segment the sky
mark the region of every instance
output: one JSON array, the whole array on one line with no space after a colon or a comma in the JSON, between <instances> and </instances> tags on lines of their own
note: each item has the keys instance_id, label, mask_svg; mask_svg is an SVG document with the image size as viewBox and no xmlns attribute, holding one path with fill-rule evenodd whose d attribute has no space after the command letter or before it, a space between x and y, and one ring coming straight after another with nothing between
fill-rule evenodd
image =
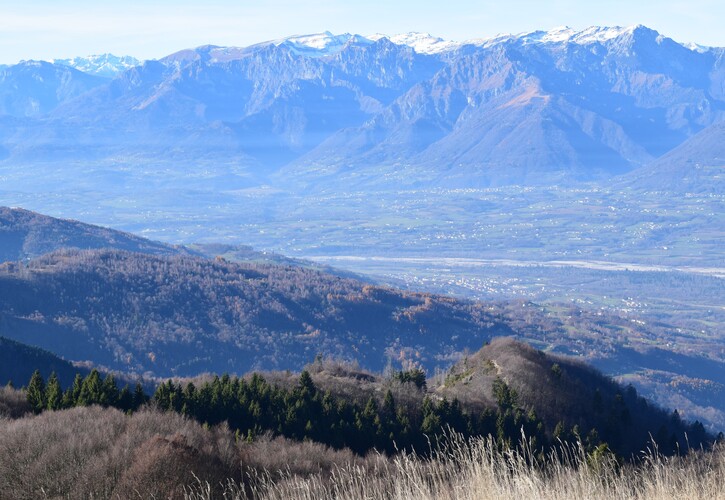
<instances>
[{"instance_id":1,"label":"sky","mask_svg":"<svg viewBox=\"0 0 725 500\"><path fill-rule=\"evenodd\" d=\"M131 55L141 59L159 58L182 49L208 44L232 46L242 46L292 35L322 32L369 34L378 33L393 34L418 31L457 41L488 37L501 33L516 33L565 26L582 29L592 25L623 26L643 24L680 42L694 42L704 45L725 46L725 0L549 0L448 0L444 1L408 0L321 0L317 1L267 0L92 0L1 0L0 5L0 64L11 64L22 60L63 58L110 52L119 55Z\"/></svg>"}]
</instances>

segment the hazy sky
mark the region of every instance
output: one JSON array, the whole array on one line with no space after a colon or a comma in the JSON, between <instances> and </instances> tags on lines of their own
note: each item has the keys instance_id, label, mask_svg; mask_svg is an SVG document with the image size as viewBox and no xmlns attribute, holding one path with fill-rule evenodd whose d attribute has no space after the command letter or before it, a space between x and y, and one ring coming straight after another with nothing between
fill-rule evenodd
<instances>
[{"instance_id":1,"label":"hazy sky","mask_svg":"<svg viewBox=\"0 0 725 500\"><path fill-rule=\"evenodd\" d=\"M419 0L322 0L309 2L285 0L215 0L199 1L177 0L1 0L0 5L0 63L13 63L23 59L47 59L110 52L120 55L128 54L141 58L157 58L181 49L206 44L242 46L257 42L291 35L325 31L370 34L379 32L389 34L413 31L429 32L448 39L461 40L491 36L500 33L516 33L567 25L578 29L594 25L621 25L644 24L678 41L725 47L725 0L551 0L449 0L438 2Z\"/></svg>"}]
</instances>

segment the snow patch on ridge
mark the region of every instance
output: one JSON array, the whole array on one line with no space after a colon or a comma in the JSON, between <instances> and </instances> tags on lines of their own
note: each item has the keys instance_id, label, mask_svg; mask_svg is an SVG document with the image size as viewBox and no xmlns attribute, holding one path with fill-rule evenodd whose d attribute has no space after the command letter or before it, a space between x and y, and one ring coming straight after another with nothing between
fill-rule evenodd
<instances>
[{"instance_id":1,"label":"snow patch on ridge","mask_svg":"<svg viewBox=\"0 0 725 500\"><path fill-rule=\"evenodd\" d=\"M276 45L285 45L291 48L294 53L311 57L322 57L336 54L343 50L347 45L352 43L365 44L370 44L374 42L359 35L353 35L349 33L345 33L340 35L335 35L328 31L322 33L303 35L297 35L270 42Z\"/></svg>"},{"instance_id":2,"label":"snow patch on ridge","mask_svg":"<svg viewBox=\"0 0 725 500\"><path fill-rule=\"evenodd\" d=\"M545 32L541 30L516 34L499 34L494 37L470 40L465 43L486 47L510 41L518 41L524 44L572 43L580 45L586 45L598 43L605 43L626 36L631 36L637 29L643 28L642 24L626 27L607 27L593 26L580 31L567 26L558 27Z\"/></svg>"},{"instance_id":3,"label":"snow patch on ridge","mask_svg":"<svg viewBox=\"0 0 725 500\"><path fill-rule=\"evenodd\" d=\"M409 46L419 53L426 54L438 54L455 50L465 45L473 45L485 48L508 42L516 42L524 44L563 44L572 43L580 45L588 45L598 43L606 43L616 39L632 36L636 30L644 28L641 24L627 27L607 27L593 26L580 31L567 26L559 27L546 31L535 31L516 34L499 34L491 37L467 40L463 42L451 41L424 33L414 32L389 36L381 34L377 34L367 37L372 40L378 40L382 38L388 38L392 43ZM692 50L705 51L708 50L699 46L688 47Z\"/></svg>"},{"instance_id":4,"label":"snow patch on ridge","mask_svg":"<svg viewBox=\"0 0 725 500\"><path fill-rule=\"evenodd\" d=\"M404 45L413 48L417 53L424 54L435 54L454 50L460 47L461 43L453 41L449 41L439 37L435 37L427 33L415 32L400 34L389 36L381 34L370 35L368 38L376 41L383 38L386 38L396 45Z\"/></svg>"},{"instance_id":5,"label":"snow patch on ridge","mask_svg":"<svg viewBox=\"0 0 725 500\"><path fill-rule=\"evenodd\" d=\"M140 64L139 60L130 56L117 56L108 54L93 55L82 57L76 57L69 59L55 59L51 61L52 63L70 67L85 73L112 78L120 73L125 71Z\"/></svg>"}]
</instances>

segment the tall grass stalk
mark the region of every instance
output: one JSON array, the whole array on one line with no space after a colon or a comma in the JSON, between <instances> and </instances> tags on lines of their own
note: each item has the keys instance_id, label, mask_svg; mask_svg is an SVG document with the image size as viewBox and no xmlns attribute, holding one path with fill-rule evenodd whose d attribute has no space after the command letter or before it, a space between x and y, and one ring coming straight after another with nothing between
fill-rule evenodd
<instances>
[{"instance_id":1,"label":"tall grass stalk","mask_svg":"<svg viewBox=\"0 0 725 500\"><path fill-rule=\"evenodd\" d=\"M656 500L672 498L698 500L725 499L725 449L717 446L712 452L695 452L686 457L663 457L655 449L647 450L636 464L620 465L612 454L587 455L581 445L563 447L542 460L534 458L534 450L525 444L516 449L501 452L493 438L480 438L467 441L457 436L450 436L445 445L433 451L428 458L402 453L389 459L381 456L372 461L372 466L353 466L336 468L331 474L302 477L278 472L248 473L247 489L238 483L230 482L225 485L223 499L230 500L252 498L263 500L315 500L328 499L351 500L385 499L398 500L489 500L522 499L567 500L576 499L609 500L613 499ZM200 483L185 494L189 500L208 500L211 489Z\"/></svg>"}]
</instances>

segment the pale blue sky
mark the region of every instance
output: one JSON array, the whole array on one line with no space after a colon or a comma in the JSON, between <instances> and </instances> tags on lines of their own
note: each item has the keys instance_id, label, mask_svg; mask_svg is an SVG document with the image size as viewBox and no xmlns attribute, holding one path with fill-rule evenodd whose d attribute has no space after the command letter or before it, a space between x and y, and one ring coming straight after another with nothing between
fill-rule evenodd
<instances>
[{"instance_id":1,"label":"pale blue sky","mask_svg":"<svg viewBox=\"0 0 725 500\"><path fill-rule=\"evenodd\" d=\"M445 1L379 0L322 0L310 2L285 0L208 0L204 2L183 0L23 0L0 2L0 63L13 63L23 59L47 59L110 52L120 55L128 54L141 58L158 58L180 49L208 44L245 46L256 42L292 35L325 31L370 34L378 32L390 34L412 31L428 32L448 39L461 40L568 25L578 29L594 25L621 25L644 24L678 41L725 47L725 1L721 0L550 0L449 0Z\"/></svg>"}]
</instances>

